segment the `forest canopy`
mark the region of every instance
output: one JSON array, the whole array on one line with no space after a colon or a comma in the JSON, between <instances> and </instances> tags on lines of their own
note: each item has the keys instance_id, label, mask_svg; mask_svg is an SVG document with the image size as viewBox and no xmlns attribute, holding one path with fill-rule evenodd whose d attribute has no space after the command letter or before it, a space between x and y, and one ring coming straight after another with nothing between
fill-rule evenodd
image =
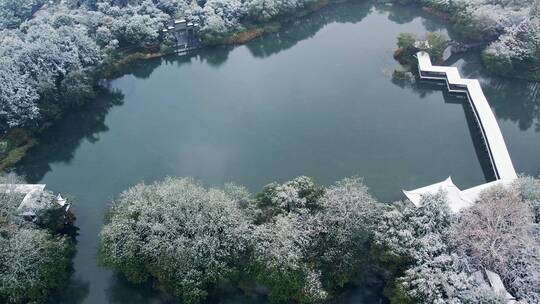
<instances>
[{"instance_id":1,"label":"forest canopy","mask_svg":"<svg viewBox=\"0 0 540 304\"><path fill-rule=\"evenodd\" d=\"M46 121L58 117L64 112L77 107L95 95L95 88L105 69L121 55L123 51L136 48L159 49L161 44L167 42L158 33L172 18L186 18L190 21L201 24L200 32L203 39L208 42L219 40L230 33L242 30L247 24L266 21L282 15L291 13L312 3L312 0L278 1L242 1L226 0L195 1L179 0L137 0L133 1L81 0L52 1L34 0L0 0L0 129L4 131L18 126L36 130Z\"/></svg>"},{"instance_id":2,"label":"forest canopy","mask_svg":"<svg viewBox=\"0 0 540 304\"><path fill-rule=\"evenodd\" d=\"M144 282L151 279L187 303L198 303L222 282L234 282L246 286L258 282L268 287L270 299L275 302L292 300L309 303L323 301L331 297L337 290L354 277L362 260L366 255L370 226L378 208L359 178L346 179L328 188L323 188L305 176L282 184L270 184L253 198L243 187L228 185L222 189L206 188L191 179L168 178L152 185L140 184L124 192L111 208L102 232L100 259L102 263L119 271L133 282Z\"/></svg>"},{"instance_id":3,"label":"forest canopy","mask_svg":"<svg viewBox=\"0 0 540 304\"><path fill-rule=\"evenodd\" d=\"M44 122L59 117L64 112L77 107L94 96L97 83L109 66L125 55L125 51L136 49L158 50L169 42L158 33L173 18L183 18L199 24L201 37L206 43L216 43L234 33L287 16L316 5L318 0L217 0L199 1L177 0L68 0L58 1L30 0L0 0L0 129L4 131L17 127L29 129L39 129ZM474 0L443 1L435 0L396 0L397 3L414 3L434 8L449 14L453 25L465 38L488 44L483 57L489 69L500 74L539 80L540 51L539 0L496 1Z\"/></svg>"},{"instance_id":4,"label":"forest canopy","mask_svg":"<svg viewBox=\"0 0 540 304\"><path fill-rule=\"evenodd\" d=\"M540 207L540 180L524 177L508 187L495 187L484 193L473 207L457 214L450 212L444 192L425 197L420 208L407 201L385 204L375 201L360 178L347 178L328 187L320 186L309 177L299 177L282 184L274 183L267 185L259 194L251 195L243 187L228 185L222 188L208 188L191 179L168 178L150 185L140 184L125 191L112 205L101 234L100 261L136 283L151 282L188 303L199 303L223 284L232 284L248 292L256 286L264 286L271 302L321 303L335 298L344 286L366 277L382 277L386 295L391 303L505 303L506 295L495 292L486 282L482 273L486 269L498 275L511 295L523 303L536 303L539 299L540 241L538 215Z\"/></svg>"}]
</instances>

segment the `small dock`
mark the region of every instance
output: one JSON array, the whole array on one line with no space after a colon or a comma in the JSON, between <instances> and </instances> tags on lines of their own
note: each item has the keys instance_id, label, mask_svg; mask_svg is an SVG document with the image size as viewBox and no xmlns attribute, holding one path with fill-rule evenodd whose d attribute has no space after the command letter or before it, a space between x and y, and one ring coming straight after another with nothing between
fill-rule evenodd
<instances>
[{"instance_id":1,"label":"small dock","mask_svg":"<svg viewBox=\"0 0 540 304\"><path fill-rule=\"evenodd\" d=\"M467 79L461 77L456 67L438 66L433 66L428 53L422 51L417 53L419 74L422 79L428 79L445 81L449 92L461 93L466 95L482 135L484 143L496 180L462 191L457 188L452 182L450 178L442 182L410 191L403 191L406 196L416 205L420 204L421 197L426 194L437 192L442 189L449 194L449 201L451 209L456 212L462 208L468 206L474 202L482 191L492 186L499 184L507 184L518 178L503 137L496 119L477 79Z\"/></svg>"}]
</instances>

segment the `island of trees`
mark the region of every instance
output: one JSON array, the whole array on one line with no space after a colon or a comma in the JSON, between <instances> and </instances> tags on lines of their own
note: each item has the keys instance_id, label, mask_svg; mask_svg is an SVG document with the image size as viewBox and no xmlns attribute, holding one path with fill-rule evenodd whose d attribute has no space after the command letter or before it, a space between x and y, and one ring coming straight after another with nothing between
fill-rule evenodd
<instances>
[{"instance_id":1,"label":"island of trees","mask_svg":"<svg viewBox=\"0 0 540 304\"><path fill-rule=\"evenodd\" d=\"M200 35L205 44L244 42L267 31L275 30L279 22L326 5L334 0L217 0L199 1L177 0L2 0L0 7L0 169L17 162L35 142L34 135L68 112L80 106L95 96L101 80L131 60L161 55L171 51L171 40L159 32L168 22L179 17L200 24ZM417 4L442 17L449 19L452 26L467 42L481 47L485 66L497 74L534 80L540 80L540 0L493 1L477 0L394 0L399 4Z\"/></svg>"},{"instance_id":2,"label":"island of trees","mask_svg":"<svg viewBox=\"0 0 540 304\"><path fill-rule=\"evenodd\" d=\"M390 204L376 202L360 178L347 178L329 187L322 187L306 176L282 184L272 183L254 196L241 187L229 184L221 188L208 188L191 179L169 178L151 185L140 184L127 190L112 204L101 234L100 263L114 269L134 283L151 282L157 288L167 291L187 303L198 303L224 285L233 285L247 292L264 289L272 303L321 303L336 298L343 286L370 276L380 277L385 286L385 295L391 303L507 303L509 295L521 303L539 303L540 294L540 180L524 176L508 187L496 187L485 192L473 206L457 214L449 210L444 193L424 197L420 208L405 200ZM501 279L508 293L493 290L487 282L486 272Z\"/></svg>"},{"instance_id":3,"label":"island of trees","mask_svg":"<svg viewBox=\"0 0 540 304\"><path fill-rule=\"evenodd\" d=\"M540 296L540 179L521 177L509 186L492 188L483 193L473 206L456 214L449 210L444 192L424 197L419 208L407 200L384 204L373 198L359 177L347 178L325 188L307 177L299 177L283 184L271 183L254 196L241 186L228 184L221 188L209 188L190 178L168 178L150 185L140 184L125 191L111 205L102 232L98 258L101 264L110 267L133 283L147 283L178 298L184 303L200 303L224 286L235 287L246 293L263 293L273 303L325 303L336 299L347 285L377 281L389 303L507 303L510 296L520 303L539 303ZM53 292L65 287L71 274L70 260L73 253L73 217L50 191L43 191L34 195L31 203L21 203L24 195L15 190L22 181L12 174L0 177L0 302L5 303L45 303ZM489 278L499 278L504 289L494 289Z\"/></svg>"}]
</instances>

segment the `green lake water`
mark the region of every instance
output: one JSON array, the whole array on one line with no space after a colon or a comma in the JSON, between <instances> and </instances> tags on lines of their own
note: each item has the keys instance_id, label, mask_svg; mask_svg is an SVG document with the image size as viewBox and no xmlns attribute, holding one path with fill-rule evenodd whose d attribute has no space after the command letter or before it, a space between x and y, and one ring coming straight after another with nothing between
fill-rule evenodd
<instances>
[{"instance_id":1,"label":"green lake water","mask_svg":"<svg viewBox=\"0 0 540 304\"><path fill-rule=\"evenodd\" d=\"M227 182L242 183L254 193L271 181L285 181L300 175L307 175L326 185L348 176L362 176L374 195L383 202L402 198L401 189L411 189L442 180L450 175L459 187L466 188L492 179L475 122L463 98L447 94L443 86L431 83L393 81L391 75L397 64L392 57L398 34L405 31L423 34L428 30L448 33L444 23L413 8L382 6L353 2L332 6L285 26L281 32L263 37L242 46L205 49L189 57L172 57L136 63L126 69L124 75L109 82L110 93L104 94L83 110L68 117L46 132L16 170L31 182L46 183L48 189L72 196L80 232L74 264L75 272L67 289L52 302L63 303L166 303L168 297L143 287L129 284L108 270L97 265L95 260L104 213L109 203L123 190L142 181L150 183L168 176L193 176L206 184L219 186ZM448 63L459 67L464 75L479 78L497 117L517 171L533 175L540 175L540 85L521 81L509 81L487 76L475 55L450 57ZM378 303L381 289L361 285L348 289L339 303ZM210 303L244 303L265 302L233 293L211 299Z\"/></svg>"}]
</instances>

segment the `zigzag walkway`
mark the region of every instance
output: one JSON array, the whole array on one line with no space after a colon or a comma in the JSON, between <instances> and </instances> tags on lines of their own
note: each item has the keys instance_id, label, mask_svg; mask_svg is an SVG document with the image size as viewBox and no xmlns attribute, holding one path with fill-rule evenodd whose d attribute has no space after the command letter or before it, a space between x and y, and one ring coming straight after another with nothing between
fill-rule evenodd
<instances>
[{"instance_id":1,"label":"zigzag walkway","mask_svg":"<svg viewBox=\"0 0 540 304\"><path fill-rule=\"evenodd\" d=\"M423 195L430 193L436 192L442 189L447 192L451 210L457 212L462 208L472 204L483 190L497 184L507 184L518 178L498 124L496 119L483 92L478 80L461 78L457 67L433 66L428 53L424 52L418 52L417 55L419 72L421 79L432 79L445 81L450 92L456 92L466 94L480 129L484 142L496 180L485 184L461 191L453 183L450 178L442 182L425 187L410 191L402 191L414 204L418 205Z\"/></svg>"}]
</instances>

